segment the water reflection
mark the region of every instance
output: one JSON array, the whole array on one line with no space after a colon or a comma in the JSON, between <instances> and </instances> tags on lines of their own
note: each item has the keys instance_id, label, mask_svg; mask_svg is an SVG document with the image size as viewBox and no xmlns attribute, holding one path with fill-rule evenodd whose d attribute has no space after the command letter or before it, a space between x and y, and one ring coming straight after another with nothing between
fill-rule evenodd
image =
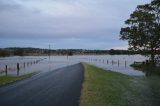
<instances>
[{"instance_id":1,"label":"water reflection","mask_svg":"<svg viewBox=\"0 0 160 106\"><path fill-rule=\"evenodd\" d=\"M157 67L148 65L147 66L145 65L141 65L141 68L133 67L135 70L140 71L144 73L145 73L146 78L147 77L154 76L160 76L160 68L158 65Z\"/></svg>"},{"instance_id":2,"label":"water reflection","mask_svg":"<svg viewBox=\"0 0 160 106\"><path fill-rule=\"evenodd\" d=\"M134 63L134 61L140 62L146 60L146 57L144 57L140 55L100 55L90 55L92 56L86 55L79 55L74 56L49 56L51 57L45 56L30 56L16 57L18 56L10 57L0 58L0 72L4 71L5 69L5 65L9 66L8 67L9 72L7 73L10 75L16 75L17 68L16 64L19 63L20 70L19 73L20 75L37 71L45 72L50 71L54 71L54 69L55 69L78 63L79 62L84 62L95 65L99 67L103 68L107 70L111 70L125 74L135 76L144 76L145 74L144 72L135 70L134 68L130 67L131 66L129 65ZM0 75L4 75L6 73L0 73Z\"/></svg>"},{"instance_id":3,"label":"water reflection","mask_svg":"<svg viewBox=\"0 0 160 106\"><path fill-rule=\"evenodd\" d=\"M95 55L90 55L92 56L74 56L71 58L77 59L79 61L85 62L91 64L92 64L107 70L111 70L117 72L118 72L129 75L134 76L145 76L145 73L141 71L138 71L131 67L129 66L135 62L133 61L141 62L147 59L146 57L139 55L97 55L99 56Z\"/></svg>"},{"instance_id":4,"label":"water reflection","mask_svg":"<svg viewBox=\"0 0 160 106\"><path fill-rule=\"evenodd\" d=\"M26 56L22 57L15 57L1 58L0 61L0 72L4 71L0 75L5 75L4 70L5 72L4 67L6 63L8 67L8 75L18 75L16 74L20 75L24 74L38 71L43 72L53 71L53 70L58 68L65 67L65 66L77 63L77 62L70 61L70 63L66 58L66 56L51 56L50 59L46 56ZM17 68L16 64L19 63L19 70L18 72ZM36 60L41 60L37 64ZM24 62L26 63L24 68Z\"/></svg>"}]
</instances>

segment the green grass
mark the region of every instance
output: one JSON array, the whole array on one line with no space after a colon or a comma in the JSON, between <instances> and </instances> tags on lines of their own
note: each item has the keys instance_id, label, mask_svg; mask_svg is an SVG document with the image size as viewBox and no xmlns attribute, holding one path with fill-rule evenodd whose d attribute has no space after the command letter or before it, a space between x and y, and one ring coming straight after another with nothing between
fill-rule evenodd
<instances>
[{"instance_id":1,"label":"green grass","mask_svg":"<svg viewBox=\"0 0 160 106\"><path fill-rule=\"evenodd\" d=\"M151 80L145 77L133 77L114 72L110 71L107 71L100 68L95 67L95 66L84 64L85 72L85 77L82 90L81 93L80 102L80 106L155 106L156 102L158 102L157 105L159 102L159 97L157 100L156 96L157 98L160 94L160 89L159 91L160 85L160 84L157 84L156 81L160 81L160 78L151 78ZM154 88L155 91L153 93L152 90L149 88ZM155 92L155 96L154 94Z\"/></svg>"},{"instance_id":2,"label":"green grass","mask_svg":"<svg viewBox=\"0 0 160 106\"><path fill-rule=\"evenodd\" d=\"M84 64L85 70L85 81L83 87L81 98L81 101L80 106L123 106L125 105L127 101L126 102L125 94L122 92L125 92L125 90L129 89L129 82L131 79L130 77L117 73L112 72L108 71L105 71L101 69L94 66Z\"/></svg>"},{"instance_id":3,"label":"green grass","mask_svg":"<svg viewBox=\"0 0 160 106\"><path fill-rule=\"evenodd\" d=\"M0 85L11 83L16 81L20 80L31 77L32 76L36 74L35 72L33 73L27 74L19 76L0 76Z\"/></svg>"}]
</instances>

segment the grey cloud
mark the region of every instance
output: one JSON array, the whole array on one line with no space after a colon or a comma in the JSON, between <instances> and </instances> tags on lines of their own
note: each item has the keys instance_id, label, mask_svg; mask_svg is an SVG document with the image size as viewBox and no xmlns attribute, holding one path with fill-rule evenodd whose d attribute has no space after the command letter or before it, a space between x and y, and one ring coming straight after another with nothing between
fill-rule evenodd
<instances>
[{"instance_id":1,"label":"grey cloud","mask_svg":"<svg viewBox=\"0 0 160 106\"><path fill-rule=\"evenodd\" d=\"M11 11L21 9L21 5L20 5L15 2L11 0L1 0L0 3L0 11Z\"/></svg>"},{"instance_id":2,"label":"grey cloud","mask_svg":"<svg viewBox=\"0 0 160 106\"><path fill-rule=\"evenodd\" d=\"M119 0L121 1L115 0L75 0L0 0L0 38L7 39L11 39L15 38L24 39L22 38L29 39L31 38L42 39L46 38L51 39L70 39L74 38L81 39L85 39L96 42L98 43L96 44L103 45L98 42L108 42L112 43L114 41L118 42L119 38L119 31L122 26L125 19L129 17L129 15L135 8L137 4L144 3L144 1L136 0L133 1L129 0ZM146 0L146 2L151 0Z\"/></svg>"}]
</instances>

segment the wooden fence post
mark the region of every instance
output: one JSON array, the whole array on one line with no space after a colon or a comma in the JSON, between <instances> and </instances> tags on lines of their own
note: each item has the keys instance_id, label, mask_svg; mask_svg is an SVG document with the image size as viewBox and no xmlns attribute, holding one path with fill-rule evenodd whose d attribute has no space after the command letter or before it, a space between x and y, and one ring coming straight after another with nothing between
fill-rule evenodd
<instances>
[{"instance_id":1,"label":"wooden fence post","mask_svg":"<svg viewBox=\"0 0 160 106\"><path fill-rule=\"evenodd\" d=\"M125 60L125 68L127 66L127 62Z\"/></svg>"},{"instance_id":2,"label":"wooden fence post","mask_svg":"<svg viewBox=\"0 0 160 106\"><path fill-rule=\"evenodd\" d=\"M25 67L25 61L24 63L24 69Z\"/></svg>"},{"instance_id":3,"label":"wooden fence post","mask_svg":"<svg viewBox=\"0 0 160 106\"><path fill-rule=\"evenodd\" d=\"M19 69L20 71L19 63L17 63L17 76L19 76Z\"/></svg>"},{"instance_id":4,"label":"wooden fence post","mask_svg":"<svg viewBox=\"0 0 160 106\"><path fill-rule=\"evenodd\" d=\"M8 68L6 64L5 69L5 74L7 77Z\"/></svg>"},{"instance_id":5,"label":"wooden fence post","mask_svg":"<svg viewBox=\"0 0 160 106\"><path fill-rule=\"evenodd\" d=\"M119 66L119 59L118 61L118 68Z\"/></svg>"}]
</instances>

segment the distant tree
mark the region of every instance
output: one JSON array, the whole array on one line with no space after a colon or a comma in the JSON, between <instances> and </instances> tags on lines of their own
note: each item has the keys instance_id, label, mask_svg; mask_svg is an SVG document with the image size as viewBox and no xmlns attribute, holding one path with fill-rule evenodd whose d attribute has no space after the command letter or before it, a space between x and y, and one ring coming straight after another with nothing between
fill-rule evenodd
<instances>
[{"instance_id":1,"label":"distant tree","mask_svg":"<svg viewBox=\"0 0 160 106\"><path fill-rule=\"evenodd\" d=\"M14 55L19 56L24 56L24 50L20 48L19 48L14 51Z\"/></svg>"},{"instance_id":2,"label":"distant tree","mask_svg":"<svg viewBox=\"0 0 160 106\"><path fill-rule=\"evenodd\" d=\"M149 54L150 57L152 61L152 64L156 63L155 62L155 56L158 49L160 49L160 13L160 0L153 0L150 4L138 5L136 9L130 16L130 18L125 21L125 24L128 26L124 28L121 28L120 35L120 39L123 40L128 40L128 41L130 48L128 49L138 51L142 51L144 55L148 55L144 53L148 53L148 52L145 51L149 51Z\"/></svg>"},{"instance_id":3,"label":"distant tree","mask_svg":"<svg viewBox=\"0 0 160 106\"><path fill-rule=\"evenodd\" d=\"M4 57L9 56L9 52L5 50L0 49L0 57Z\"/></svg>"},{"instance_id":4,"label":"distant tree","mask_svg":"<svg viewBox=\"0 0 160 106\"><path fill-rule=\"evenodd\" d=\"M73 54L73 53L70 49L67 53L68 56L72 56Z\"/></svg>"},{"instance_id":5,"label":"distant tree","mask_svg":"<svg viewBox=\"0 0 160 106\"><path fill-rule=\"evenodd\" d=\"M112 55L116 54L114 49L111 49L109 52L110 55Z\"/></svg>"}]
</instances>

